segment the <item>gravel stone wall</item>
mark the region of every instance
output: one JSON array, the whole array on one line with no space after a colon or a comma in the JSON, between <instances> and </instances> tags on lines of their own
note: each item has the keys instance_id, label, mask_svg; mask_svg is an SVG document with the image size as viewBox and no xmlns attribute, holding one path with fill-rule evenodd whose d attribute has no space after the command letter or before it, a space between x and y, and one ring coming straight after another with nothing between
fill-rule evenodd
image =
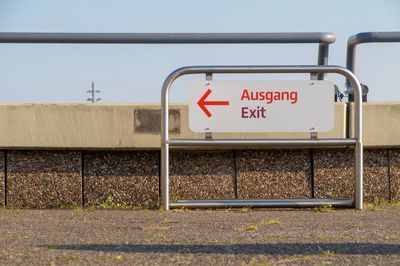
<instances>
[{"instance_id":1,"label":"gravel stone wall","mask_svg":"<svg viewBox=\"0 0 400 266\"><path fill-rule=\"evenodd\" d=\"M13 207L40 208L65 207L70 207L81 206L82 202L82 180L81 173L80 152L71 151L7 151L7 206Z\"/></svg>"},{"instance_id":2,"label":"gravel stone wall","mask_svg":"<svg viewBox=\"0 0 400 266\"><path fill-rule=\"evenodd\" d=\"M316 198L352 198L354 191L354 153L352 149L347 149L343 150L314 150L314 189Z\"/></svg>"},{"instance_id":3,"label":"gravel stone wall","mask_svg":"<svg viewBox=\"0 0 400 266\"><path fill-rule=\"evenodd\" d=\"M105 204L110 207L116 206L147 207L157 206L160 200L160 151L49 151L11 150L0 152L0 206L31 208L54 208L83 206L90 207ZM171 151L170 162L170 192L171 200L182 199L246 199L311 198L352 198L354 191L354 154L352 149L343 149L285 150L276 150L183 151ZM400 149L369 149L364 151L364 202L372 202L380 200L400 200Z\"/></svg>"},{"instance_id":4,"label":"gravel stone wall","mask_svg":"<svg viewBox=\"0 0 400 266\"><path fill-rule=\"evenodd\" d=\"M238 198L245 199L254 198L267 199L290 198L307 198L311 197L311 173L309 152L302 150L270 150L266 151L258 150L250 151L237 151L237 178Z\"/></svg>"},{"instance_id":5,"label":"gravel stone wall","mask_svg":"<svg viewBox=\"0 0 400 266\"><path fill-rule=\"evenodd\" d=\"M5 206L5 197L6 199L5 192L6 192L5 189L5 153L4 151L0 151L0 206Z\"/></svg>"},{"instance_id":6,"label":"gravel stone wall","mask_svg":"<svg viewBox=\"0 0 400 266\"><path fill-rule=\"evenodd\" d=\"M390 173L391 181L390 186L391 184L391 199L395 201L400 201L400 150L390 150Z\"/></svg>"},{"instance_id":7,"label":"gravel stone wall","mask_svg":"<svg viewBox=\"0 0 400 266\"><path fill-rule=\"evenodd\" d=\"M390 200L389 173L389 155L388 150L365 150L364 153L364 201L369 203L374 202L380 200Z\"/></svg>"},{"instance_id":8,"label":"gravel stone wall","mask_svg":"<svg viewBox=\"0 0 400 266\"><path fill-rule=\"evenodd\" d=\"M159 152L133 151L127 151L121 152L117 151L115 152L84 152L83 156L84 180L84 202L85 206L98 206L102 204L108 204L110 207L114 205L129 206L153 206L158 203L159 185L158 179L159 171Z\"/></svg>"},{"instance_id":9,"label":"gravel stone wall","mask_svg":"<svg viewBox=\"0 0 400 266\"><path fill-rule=\"evenodd\" d=\"M323 150L315 151L314 156L315 198L352 198L354 194L354 149L342 149L340 150ZM364 150L364 202L373 202L379 200L389 200L389 163L387 150Z\"/></svg>"},{"instance_id":10,"label":"gravel stone wall","mask_svg":"<svg viewBox=\"0 0 400 266\"><path fill-rule=\"evenodd\" d=\"M181 199L230 199L235 198L235 175L234 156L233 152L176 152L171 152L170 161L170 194L172 200Z\"/></svg>"}]
</instances>

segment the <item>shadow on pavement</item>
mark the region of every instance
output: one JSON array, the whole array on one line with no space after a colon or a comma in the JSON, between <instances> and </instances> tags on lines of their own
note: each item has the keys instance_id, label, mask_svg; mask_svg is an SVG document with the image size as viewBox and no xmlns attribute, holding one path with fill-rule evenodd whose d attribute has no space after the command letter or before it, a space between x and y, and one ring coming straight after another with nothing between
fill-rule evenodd
<instances>
[{"instance_id":1,"label":"shadow on pavement","mask_svg":"<svg viewBox=\"0 0 400 266\"><path fill-rule=\"evenodd\" d=\"M369 254L371 255L400 254L400 244L353 243L279 243L277 244L233 244L229 245L223 244L219 245L183 244L121 244L65 244L42 246L40 247L47 247L51 246L52 249L65 250L88 251L116 252L139 253L202 253L225 254L268 254L275 255L283 254L287 255L304 254L317 254L326 251L330 251L339 254Z\"/></svg>"}]
</instances>

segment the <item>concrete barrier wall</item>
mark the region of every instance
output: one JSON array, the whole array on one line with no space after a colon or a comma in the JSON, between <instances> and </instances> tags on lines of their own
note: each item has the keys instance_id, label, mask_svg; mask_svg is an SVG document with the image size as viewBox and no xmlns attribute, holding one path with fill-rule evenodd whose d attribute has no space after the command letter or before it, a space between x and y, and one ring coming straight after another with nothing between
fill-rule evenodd
<instances>
[{"instance_id":1,"label":"concrete barrier wall","mask_svg":"<svg viewBox=\"0 0 400 266\"><path fill-rule=\"evenodd\" d=\"M160 110L158 105L0 105L0 205L12 207L46 208L57 207L98 206L108 201L124 206L149 207L158 205L160 194L160 122ZM251 149L247 148L236 150L229 147L223 150L175 150L171 152L171 199L282 198L352 198L354 182L353 168L354 162L353 149L307 149L291 150L289 146L285 149ZM364 158L364 188L366 202L379 200L400 200L400 114L400 104L382 104L366 103L364 107L364 142L366 146ZM170 128L171 136L204 138L203 134L194 134L189 130L187 106L177 105L171 107ZM338 103L336 107L336 122L334 130L318 137L345 137L347 105ZM309 134L214 134L214 137L236 138L259 137L271 138L288 137L309 137Z\"/></svg>"},{"instance_id":2,"label":"concrete barrier wall","mask_svg":"<svg viewBox=\"0 0 400 266\"><path fill-rule=\"evenodd\" d=\"M6 105L2 104L0 108L0 148L81 149L158 149L160 145L160 107L156 105L106 105L94 104L46 105L30 104ZM363 140L366 147L400 147L400 103L365 103L363 107ZM204 134L194 133L188 128L188 107L184 105L175 105L171 107L170 120L170 131L173 136L188 138L204 138ZM333 131L326 133L319 133L320 138L340 138L346 136L347 106L343 102L335 105L335 125ZM308 133L267 133L256 133L252 134L236 133L213 134L215 138L306 138L310 137ZM349 110L351 118L353 113L352 106Z\"/></svg>"},{"instance_id":3,"label":"concrete barrier wall","mask_svg":"<svg viewBox=\"0 0 400 266\"><path fill-rule=\"evenodd\" d=\"M363 142L366 147L400 147L400 103L393 103L381 102L379 103L363 103ZM352 105L350 112L352 119L351 123L352 127L351 131L354 133L354 112L354 106Z\"/></svg>"}]
</instances>

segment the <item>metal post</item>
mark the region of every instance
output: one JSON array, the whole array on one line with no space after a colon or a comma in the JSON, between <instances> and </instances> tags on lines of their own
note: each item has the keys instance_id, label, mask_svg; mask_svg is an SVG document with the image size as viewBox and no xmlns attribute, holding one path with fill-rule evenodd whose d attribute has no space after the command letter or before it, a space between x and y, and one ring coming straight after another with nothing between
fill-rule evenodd
<instances>
[{"instance_id":1,"label":"metal post","mask_svg":"<svg viewBox=\"0 0 400 266\"><path fill-rule=\"evenodd\" d=\"M171 74L164 82L161 94L161 155L161 188L162 206L164 210L169 210L169 143L168 145L169 137L169 90L171 82L170 78Z\"/></svg>"},{"instance_id":2,"label":"metal post","mask_svg":"<svg viewBox=\"0 0 400 266\"><path fill-rule=\"evenodd\" d=\"M170 209L169 194L169 91L171 86L173 82L179 75L179 71L174 71L167 77L163 84L161 92L161 177L161 187L162 207L165 211Z\"/></svg>"},{"instance_id":3,"label":"metal post","mask_svg":"<svg viewBox=\"0 0 400 266\"><path fill-rule=\"evenodd\" d=\"M356 183L355 192L355 208L362 211L363 205L363 166L362 168L363 162L363 147L361 142L357 142L356 144L355 153L355 159L356 157L355 166L355 172L356 170L355 177L355 185Z\"/></svg>"},{"instance_id":4,"label":"metal post","mask_svg":"<svg viewBox=\"0 0 400 266\"><path fill-rule=\"evenodd\" d=\"M318 57L318 65L328 65L329 49L329 45L323 44L319 44ZM322 80L326 79L327 75L327 73L319 73L318 76L318 80Z\"/></svg>"},{"instance_id":5,"label":"metal post","mask_svg":"<svg viewBox=\"0 0 400 266\"><path fill-rule=\"evenodd\" d=\"M161 188L162 195L162 206L164 210L169 210L169 145L166 143L162 143L161 148L161 175L161 179L162 185L161 183L162 189Z\"/></svg>"},{"instance_id":6,"label":"metal post","mask_svg":"<svg viewBox=\"0 0 400 266\"><path fill-rule=\"evenodd\" d=\"M355 208L361 210L363 207L363 155L362 132L362 88L360 83L354 75L353 73L348 70L349 72L347 77L350 81L354 89L355 111L354 109L355 132L355 138L356 142L355 151L355 186L356 184L355 191Z\"/></svg>"}]
</instances>

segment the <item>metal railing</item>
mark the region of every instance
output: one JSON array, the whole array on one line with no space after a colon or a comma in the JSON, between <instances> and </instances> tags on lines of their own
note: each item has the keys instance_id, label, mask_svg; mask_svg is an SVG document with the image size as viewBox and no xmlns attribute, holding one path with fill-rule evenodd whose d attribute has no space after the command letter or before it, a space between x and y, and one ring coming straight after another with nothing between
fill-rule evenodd
<instances>
[{"instance_id":1,"label":"metal railing","mask_svg":"<svg viewBox=\"0 0 400 266\"><path fill-rule=\"evenodd\" d=\"M400 32L364 32L351 36L348 40L347 48L346 63L346 67L355 74L356 66L356 51L357 45L367 43L377 43L400 42ZM347 81L347 92L349 96L349 101L353 101L353 94L352 89L348 80ZM368 91L364 91L363 96L364 100L366 101Z\"/></svg>"},{"instance_id":2,"label":"metal railing","mask_svg":"<svg viewBox=\"0 0 400 266\"><path fill-rule=\"evenodd\" d=\"M16 32L0 32L0 43L32 43L71 44L287 44L310 43L317 43L319 44L317 65L328 65L329 45L335 42L336 38L333 33L321 32L305 32L283 33L38 33ZM317 79L324 79L326 75L320 74Z\"/></svg>"},{"instance_id":3,"label":"metal railing","mask_svg":"<svg viewBox=\"0 0 400 266\"><path fill-rule=\"evenodd\" d=\"M169 209L169 188L168 184L169 172L169 145L189 145L192 140L169 140L168 130L168 97L169 87L175 79L182 75L203 73L207 75L214 73L310 73L314 79L317 72L319 79L324 79L327 73L337 73L345 75L355 89L355 112L356 124L355 137L351 139L338 139L322 140L316 139L278 140L213 140L209 143L204 142L205 145L231 145L232 141L236 144L257 145L293 145L297 147L337 145L345 146L354 144L355 150L356 186L354 200L307 199L301 200L261 200L221 201L193 202L181 201L170 205L174 207L196 205L200 207L209 206L237 206L238 204L258 206L314 206L322 204L331 204L335 206L354 206L358 209L362 209L362 168L363 164L361 130L361 87L355 76L349 71L343 68L334 66L328 66L329 47L336 39L332 33L230 33L36 33L14 32L1 32L0 37L0 43L27 43L36 44L40 43L59 44L276 44L319 43L317 66L249 66L243 67L239 66L233 67L187 67L176 70L168 77L163 86L162 95L162 185L162 196L164 208Z\"/></svg>"},{"instance_id":4,"label":"metal railing","mask_svg":"<svg viewBox=\"0 0 400 266\"><path fill-rule=\"evenodd\" d=\"M363 155L362 132L362 98L361 85L353 73L347 69L339 66L192 66L178 69L171 73L166 79L163 85L161 93L161 117L162 121L161 134L161 174L162 196L162 206L166 211L173 207L201 207L205 208L214 207L236 207L245 206L268 207L311 207L326 204L330 204L333 206L354 206L358 209L362 209L363 201ZM205 74L206 78L213 73L232 74L265 73L336 73L345 76L351 83L355 90L355 138L321 139L169 139L169 94L170 88L174 81L182 76L192 74ZM232 146L248 145L267 146L280 146L278 145L292 146L300 148L308 147L341 146L354 146L355 152L355 194L353 200L333 199L288 199L240 200L236 199L228 200L180 200L171 203L169 197L169 146L226 146Z\"/></svg>"}]
</instances>

